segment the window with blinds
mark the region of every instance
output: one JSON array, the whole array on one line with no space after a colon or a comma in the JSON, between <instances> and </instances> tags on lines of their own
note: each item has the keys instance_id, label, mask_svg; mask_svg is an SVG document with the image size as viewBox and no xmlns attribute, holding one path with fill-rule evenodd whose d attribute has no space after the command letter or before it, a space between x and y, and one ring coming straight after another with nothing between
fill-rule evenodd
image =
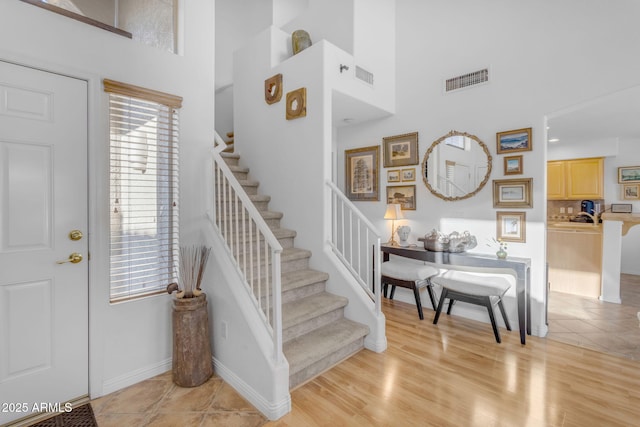
<instances>
[{"instance_id":1,"label":"window with blinds","mask_svg":"<svg viewBox=\"0 0 640 427\"><path fill-rule=\"evenodd\" d=\"M178 199L178 118L177 109L181 107L182 98L108 80L104 80L105 91L109 93L110 161L110 301L115 302L165 292L168 284L176 281L179 246Z\"/></svg>"}]
</instances>

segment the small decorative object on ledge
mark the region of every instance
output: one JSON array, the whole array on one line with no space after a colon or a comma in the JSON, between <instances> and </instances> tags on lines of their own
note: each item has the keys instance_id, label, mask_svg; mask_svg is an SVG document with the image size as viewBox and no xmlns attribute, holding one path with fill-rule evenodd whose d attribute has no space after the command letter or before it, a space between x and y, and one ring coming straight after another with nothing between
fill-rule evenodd
<instances>
[{"instance_id":1,"label":"small decorative object on ledge","mask_svg":"<svg viewBox=\"0 0 640 427\"><path fill-rule=\"evenodd\" d=\"M176 296L173 300L172 322L173 326L173 380L175 384L184 387L193 387L203 384L213 375L212 356L210 341L208 315L206 295L202 292L200 287L211 248L203 246L180 247L180 265L179 284L173 283L166 287L169 293L177 291Z\"/></svg>"},{"instance_id":2,"label":"small decorative object on ledge","mask_svg":"<svg viewBox=\"0 0 640 427\"><path fill-rule=\"evenodd\" d=\"M417 239L424 242L425 249L432 251L458 253L471 249L477 246L477 239L467 231L462 232L464 233L453 232L447 235L434 229L432 231L426 234L424 238Z\"/></svg>"},{"instance_id":3,"label":"small decorative object on ledge","mask_svg":"<svg viewBox=\"0 0 640 427\"><path fill-rule=\"evenodd\" d=\"M411 230L409 226L405 225L397 227L397 233L399 237L400 240L399 245L401 247L409 247L408 238Z\"/></svg>"},{"instance_id":4,"label":"small decorative object on ledge","mask_svg":"<svg viewBox=\"0 0 640 427\"><path fill-rule=\"evenodd\" d=\"M307 48L311 46L312 42L309 34L304 30L297 30L292 33L292 47L294 55Z\"/></svg>"},{"instance_id":5,"label":"small decorative object on ledge","mask_svg":"<svg viewBox=\"0 0 640 427\"><path fill-rule=\"evenodd\" d=\"M507 253L507 242L503 241L501 238L497 239L493 238L492 241L493 244L498 245L498 249L496 253L497 258L500 259L506 259L508 254ZM486 245L490 246L492 245L488 244Z\"/></svg>"}]
</instances>

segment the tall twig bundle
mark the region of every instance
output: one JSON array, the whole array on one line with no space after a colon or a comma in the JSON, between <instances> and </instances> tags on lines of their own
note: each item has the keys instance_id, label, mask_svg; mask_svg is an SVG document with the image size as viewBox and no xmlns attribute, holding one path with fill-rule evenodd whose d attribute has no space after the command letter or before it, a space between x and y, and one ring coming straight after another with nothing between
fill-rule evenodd
<instances>
[{"instance_id":1,"label":"tall twig bundle","mask_svg":"<svg viewBox=\"0 0 640 427\"><path fill-rule=\"evenodd\" d=\"M183 298L192 298L200 294L201 284L211 248L203 245L201 246L193 246L187 247L181 246L179 251L180 255L179 260L180 267L179 274L180 290L185 292Z\"/></svg>"}]
</instances>

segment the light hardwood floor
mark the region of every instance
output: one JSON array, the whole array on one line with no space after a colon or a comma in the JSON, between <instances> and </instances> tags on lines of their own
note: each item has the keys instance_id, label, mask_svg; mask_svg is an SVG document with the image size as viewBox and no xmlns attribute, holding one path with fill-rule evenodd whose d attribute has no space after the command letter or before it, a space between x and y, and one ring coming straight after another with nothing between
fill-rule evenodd
<instances>
[{"instance_id":1,"label":"light hardwood floor","mask_svg":"<svg viewBox=\"0 0 640 427\"><path fill-rule=\"evenodd\" d=\"M217 376L197 389L182 389L172 384L170 372L91 402L100 426L261 426L283 427L346 426L555 426L578 427L603 426L636 426L640 417L640 361L615 356L543 338L528 336L526 346L520 345L518 332L501 329L503 344L496 344L490 324L443 314L437 326L432 324L433 311L425 308L425 320L419 321L414 305L383 299L383 310L387 319L388 348L383 354L364 350L292 392L292 411L278 421L269 422Z\"/></svg>"},{"instance_id":2,"label":"light hardwood floor","mask_svg":"<svg viewBox=\"0 0 640 427\"><path fill-rule=\"evenodd\" d=\"M453 316L443 316L437 325L432 324L432 311L426 310L424 322L417 318L415 306L400 302L385 300L383 306L387 321L388 348L383 354L364 350L292 392L293 412L266 426L573 426L636 426L640 415L640 362L537 337L528 337L526 346L520 345L518 332L501 329L503 344L496 344L490 325Z\"/></svg>"}]
</instances>

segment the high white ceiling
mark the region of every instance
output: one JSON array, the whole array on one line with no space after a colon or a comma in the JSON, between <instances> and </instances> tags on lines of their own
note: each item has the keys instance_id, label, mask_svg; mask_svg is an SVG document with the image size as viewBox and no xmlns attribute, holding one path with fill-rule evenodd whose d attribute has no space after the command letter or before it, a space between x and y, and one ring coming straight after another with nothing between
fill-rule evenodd
<instances>
[{"instance_id":1,"label":"high white ceiling","mask_svg":"<svg viewBox=\"0 0 640 427\"><path fill-rule=\"evenodd\" d=\"M636 138L640 140L640 86L614 93L582 104L551 115L548 121L548 139L559 138L558 144L572 144L586 141Z\"/></svg>"}]
</instances>

